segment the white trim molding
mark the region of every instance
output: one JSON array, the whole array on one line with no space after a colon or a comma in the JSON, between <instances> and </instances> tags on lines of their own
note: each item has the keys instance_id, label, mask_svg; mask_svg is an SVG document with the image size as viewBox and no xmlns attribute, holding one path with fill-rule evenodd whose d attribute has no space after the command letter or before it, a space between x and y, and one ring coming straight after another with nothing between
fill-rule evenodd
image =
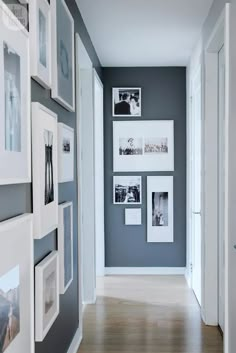
<instances>
[{"instance_id":1,"label":"white trim molding","mask_svg":"<svg viewBox=\"0 0 236 353\"><path fill-rule=\"evenodd\" d=\"M105 275L185 275L186 269L185 267L106 267L105 270Z\"/></svg>"},{"instance_id":2,"label":"white trim molding","mask_svg":"<svg viewBox=\"0 0 236 353\"><path fill-rule=\"evenodd\" d=\"M80 329L78 328L76 332L69 348L67 352L68 353L77 353L79 348L82 341L82 333Z\"/></svg>"}]
</instances>

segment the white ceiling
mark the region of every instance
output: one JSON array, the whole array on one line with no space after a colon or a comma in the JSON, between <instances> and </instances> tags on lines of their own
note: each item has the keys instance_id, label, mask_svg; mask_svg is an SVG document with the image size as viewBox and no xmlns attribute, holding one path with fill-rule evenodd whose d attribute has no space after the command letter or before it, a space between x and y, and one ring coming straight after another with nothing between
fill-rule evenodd
<instances>
[{"instance_id":1,"label":"white ceiling","mask_svg":"<svg viewBox=\"0 0 236 353\"><path fill-rule=\"evenodd\" d=\"M199 37L201 28L206 18L213 1L214 0L101 0L76 0L93 43L102 65L105 66L186 66L194 46Z\"/></svg>"}]
</instances>

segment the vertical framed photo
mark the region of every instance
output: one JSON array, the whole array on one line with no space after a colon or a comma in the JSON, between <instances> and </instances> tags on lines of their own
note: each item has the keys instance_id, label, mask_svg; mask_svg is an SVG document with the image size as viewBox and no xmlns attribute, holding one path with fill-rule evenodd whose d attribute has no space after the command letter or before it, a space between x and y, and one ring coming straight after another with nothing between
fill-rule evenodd
<instances>
[{"instance_id":1,"label":"vertical framed photo","mask_svg":"<svg viewBox=\"0 0 236 353\"><path fill-rule=\"evenodd\" d=\"M125 225L129 226L134 225L142 225L142 212L141 208L128 208L130 209L125 209Z\"/></svg>"},{"instance_id":2,"label":"vertical framed photo","mask_svg":"<svg viewBox=\"0 0 236 353\"><path fill-rule=\"evenodd\" d=\"M39 240L58 227L58 167L57 162L58 158L57 133L57 115L38 103L32 103L32 128L33 172L33 199L34 221L34 238Z\"/></svg>"},{"instance_id":3,"label":"vertical framed photo","mask_svg":"<svg viewBox=\"0 0 236 353\"><path fill-rule=\"evenodd\" d=\"M60 279L60 294L64 294L69 287L73 280L73 202L67 202L59 205L59 214L58 237L58 247L59 257Z\"/></svg>"},{"instance_id":4,"label":"vertical framed photo","mask_svg":"<svg viewBox=\"0 0 236 353\"><path fill-rule=\"evenodd\" d=\"M141 88L113 88L112 93L112 109L113 117L141 117Z\"/></svg>"},{"instance_id":5,"label":"vertical framed photo","mask_svg":"<svg viewBox=\"0 0 236 353\"><path fill-rule=\"evenodd\" d=\"M174 171L174 122L166 120L148 120L146 121L117 121L113 122L113 168L114 172L163 171Z\"/></svg>"},{"instance_id":6,"label":"vertical framed photo","mask_svg":"<svg viewBox=\"0 0 236 353\"><path fill-rule=\"evenodd\" d=\"M46 336L56 319L59 314L59 259L57 251L53 251L41 262L35 267L35 342L42 342Z\"/></svg>"},{"instance_id":7,"label":"vertical framed photo","mask_svg":"<svg viewBox=\"0 0 236 353\"><path fill-rule=\"evenodd\" d=\"M30 102L31 98L30 93L29 48L29 38L28 33L4 3L0 0L0 75L1 79L0 86L0 158L1 162L0 175L0 185L27 183L31 183L31 140L30 117Z\"/></svg>"},{"instance_id":8,"label":"vertical framed photo","mask_svg":"<svg viewBox=\"0 0 236 353\"><path fill-rule=\"evenodd\" d=\"M147 179L147 242L158 242L169 243L174 242L173 225L174 216L173 213L173 177L169 176L148 176Z\"/></svg>"},{"instance_id":9,"label":"vertical framed photo","mask_svg":"<svg viewBox=\"0 0 236 353\"><path fill-rule=\"evenodd\" d=\"M62 123L58 123L58 177L59 183L70 182L74 180L74 129Z\"/></svg>"},{"instance_id":10,"label":"vertical framed photo","mask_svg":"<svg viewBox=\"0 0 236 353\"><path fill-rule=\"evenodd\" d=\"M142 202L142 177L140 176L114 176L113 179L113 203L116 204L141 204Z\"/></svg>"},{"instance_id":11,"label":"vertical framed photo","mask_svg":"<svg viewBox=\"0 0 236 353\"><path fill-rule=\"evenodd\" d=\"M12 353L25 352L34 353L34 285L33 268L34 264L33 259L33 232L32 215L23 215L0 223L0 351L6 353Z\"/></svg>"},{"instance_id":12,"label":"vertical framed photo","mask_svg":"<svg viewBox=\"0 0 236 353\"><path fill-rule=\"evenodd\" d=\"M75 84L74 61L74 20L64 0L51 0L52 28L52 98L54 99L65 108L70 111L75 111Z\"/></svg>"},{"instance_id":13,"label":"vertical framed photo","mask_svg":"<svg viewBox=\"0 0 236 353\"><path fill-rule=\"evenodd\" d=\"M51 89L51 17L50 6L47 0L31 0L29 3L29 12L30 42L31 72L31 76L40 84L47 89Z\"/></svg>"}]
</instances>

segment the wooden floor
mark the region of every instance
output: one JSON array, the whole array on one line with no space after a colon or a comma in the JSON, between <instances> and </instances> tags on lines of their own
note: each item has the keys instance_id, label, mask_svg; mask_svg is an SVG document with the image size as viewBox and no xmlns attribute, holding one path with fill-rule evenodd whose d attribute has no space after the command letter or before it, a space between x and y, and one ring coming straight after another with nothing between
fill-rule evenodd
<instances>
[{"instance_id":1,"label":"wooden floor","mask_svg":"<svg viewBox=\"0 0 236 353\"><path fill-rule=\"evenodd\" d=\"M84 315L84 336L79 353L223 353L223 344L221 334L217 328L204 326L201 321L199 306L192 292L187 286L184 277L180 276L175 277L155 276L116 276L97 279L97 303L86 307Z\"/></svg>"}]
</instances>

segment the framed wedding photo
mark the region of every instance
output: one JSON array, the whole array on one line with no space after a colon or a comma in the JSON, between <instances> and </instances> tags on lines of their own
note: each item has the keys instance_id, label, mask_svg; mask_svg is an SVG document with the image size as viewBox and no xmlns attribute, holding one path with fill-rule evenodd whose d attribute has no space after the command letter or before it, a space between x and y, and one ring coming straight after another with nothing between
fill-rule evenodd
<instances>
[{"instance_id":1,"label":"framed wedding photo","mask_svg":"<svg viewBox=\"0 0 236 353\"><path fill-rule=\"evenodd\" d=\"M30 90L29 37L28 33L21 24L4 3L0 0L0 75L1 79L0 86L0 158L1 162L0 173L0 185L27 183L31 183L31 137L30 114L30 103L31 99Z\"/></svg>"},{"instance_id":2,"label":"framed wedding photo","mask_svg":"<svg viewBox=\"0 0 236 353\"><path fill-rule=\"evenodd\" d=\"M173 177L169 176L148 176L147 179L147 242L154 242L171 243L174 241L173 228L173 218L174 220L173 211Z\"/></svg>"},{"instance_id":3,"label":"framed wedding photo","mask_svg":"<svg viewBox=\"0 0 236 353\"><path fill-rule=\"evenodd\" d=\"M116 204L141 204L142 202L142 177L140 176L114 176L113 179L113 203Z\"/></svg>"},{"instance_id":4,"label":"framed wedding photo","mask_svg":"<svg viewBox=\"0 0 236 353\"><path fill-rule=\"evenodd\" d=\"M141 88L113 88L112 91L112 109L113 117L141 117Z\"/></svg>"},{"instance_id":5,"label":"framed wedding photo","mask_svg":"<svg viewBox=\"0 0 236 353\"><path fill-rule=\"evenodd\" d=\"M72 112L75 112L75 83L74 60L74 20L64 0L51 0L52 31L52 98L60 104L66 109Z\"/></svg>"},{"instance_id":6,"label":"framed wedding photo","mask_svg":"<svg viewBox=\"0 0 236 353\"><path fill-rule=\"evenodd\" d=\"M70 182L74 180L74 129L62 123L58 123L58 179L59 183Z\"/></svg>"},{"instance_id":7,"label":"framed wedding photo","mask_svg":"<svg viewBox=\"0 0 236 353\"><path fill-rule=\"evenodd\" d=\"M34 224L34 239L41 239L52 231L57 228L58 222L58 166L57 162L58 158L57 133L57 115L52 112L39 103L32 103L32 137L33 165L33 202Z\"/></svg>"},{"instance_id":8,"label":"framed wedding photo","mask_svg":"<svg viewBox=\"0 0 236 353\"><path fill-rule=\"evenodd\" d=\"M166 120L148 120L146 121L117 121L113 122L113 166L114 172L133 172L156 171L174 171L174 122Z\"/></svg>"},{"instance_id":9,"label":"framed wedding photo","mask_svg":"<svg viewBox=\"0 0 236 353\"><path fill-rule=\"evenodd\" d=\"M0 223L0 351L3 353L14 353L25 352L34 353L34 276L33 269L34 265L33 252L33 216L26 214Z\"/></svg>"},{"instance_id":10,"label":"framed wedding photo","mask_svg":"<svg viewBox=\"0 0 236 353\"><path fill-rule=\"evenodd\" d=\"M59 314L59 257L57 251L53 251L41 262L35 267L35 342L42 342L46 336L56 319Z\"/></svg>"},{"instance_id":11,"label":"framed wedding photo","mask_svg":"<svg viewBox=\"0 0 236 353\"><path fill-rule=\"evenodd\" d=\"M31 0L29 4L29 20L30 36L31 76L40 84L47 89L51 89L51 17L50 6L47 0Z\"/></svg>"}]
</instances>

